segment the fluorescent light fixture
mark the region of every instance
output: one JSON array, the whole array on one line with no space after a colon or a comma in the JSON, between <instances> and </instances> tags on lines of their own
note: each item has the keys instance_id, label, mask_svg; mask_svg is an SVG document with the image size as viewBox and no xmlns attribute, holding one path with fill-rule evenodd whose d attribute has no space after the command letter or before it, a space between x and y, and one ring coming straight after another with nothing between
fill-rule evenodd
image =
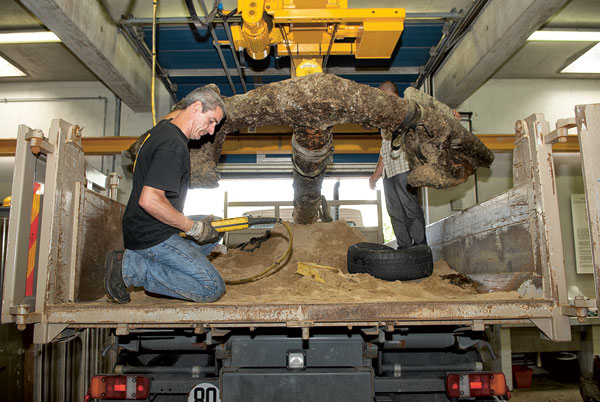
<instances>
[{"instance_id":1,"label":"fluorescent light fixture","mask_svg":"<svg viewBox=\"0 0 600 402\"><path fill-rule=\"evenodd\" d=\"M600 73L600 44L597 44L589 50L578 58L573 62L561 71L561 73Z\"/></svg>"},{"instance_id":2,"label":"fluorescent light fixture","mask_svg":"<svg viewBox=\"0 0 600 402\"><path fill-rule=\"evenodd\" d=\"M0 44L7 44L30 43L39 43L56 42L60 42L60 40L53 32L49 31L34 31L30 32L8 32L0 33Z\"/></svg>"},{"instance_id":3,"label":"fluorescent light fixture","mask_svg":"<svg viewBox=\"0 0 600 402\"><path fill-rule=\"evenodd\" d=\"M19 77L26 76L26 74L22 71L10 63L5 59L0 56L0 77Z\"/></svg>"},{"instance_id":4,"label":"fluorescent light fixture","mask_svg":"<svg viewBox=\"0 0 600 402\"><path fill-rule=\"evenodd\" d=\"M528 41L589 41L593 42L595 41L600 42L600 31L596 31L554 30L542 30L540 31L534 31L528 39Z\"/></svg>"}]
</instances>

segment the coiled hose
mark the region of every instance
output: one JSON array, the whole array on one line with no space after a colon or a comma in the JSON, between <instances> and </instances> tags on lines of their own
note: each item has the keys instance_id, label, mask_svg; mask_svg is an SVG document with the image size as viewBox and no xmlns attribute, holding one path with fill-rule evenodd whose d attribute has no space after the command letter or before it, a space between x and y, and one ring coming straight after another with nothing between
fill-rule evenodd
<instances>
[{"instance_id":1,"label":"coiled hose","mask_svg":"<svg viewBox=\"0 0 600 402\"><path fill-rule=\"evenodd\" d=\"M280 219L277 221L282 224L286 229L289 235L288 246L286 250L280 258L278 259L271 265L261 272L252 276L245 278L233 280L225 280L226 285L238 285L245 284L257 281L267 276L267 274L276 272L277 270L281 268L281 264L290 254L292 249L293 241L293 233L288 223Z\"/></svg>"}]
</instances>

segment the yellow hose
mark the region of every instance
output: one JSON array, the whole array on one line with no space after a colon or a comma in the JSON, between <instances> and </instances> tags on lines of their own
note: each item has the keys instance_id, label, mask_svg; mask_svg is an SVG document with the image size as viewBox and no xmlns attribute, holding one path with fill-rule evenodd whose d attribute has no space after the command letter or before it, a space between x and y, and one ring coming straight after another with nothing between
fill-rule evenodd
<instances>
[{"instance_id":1,"label":"yellow hose","mask_svg":"<svg viewBox=\"0 0 600 402\"><path fill-rule=\"evenodd\" d=\"M158 0L153 0L153 9L152 32L152 70L151 93L151 101L152 115L153 125L156 125L156 116L155 93L155 87L156 65L156 20L157 8Z\"/></svg>"},{"instance_id":2,"label":"yellow hose","mask_svg":"<svg viewBox=\"0 0 600 402\"><path fill-rule=\"evenodd\" d=\"M249 283L256 281L265 277L268 273L276 268L281 268L280 264L288 257L291 252L293 243L293 233L291 228L287 222L281 221L282 225L287 229L289 235L288 246L287 250L284 253L277 261L267 268L261 272L253 276L241 279L233 280L225 280L226 285L237 285Z\"/></svg>"}]
</instances>

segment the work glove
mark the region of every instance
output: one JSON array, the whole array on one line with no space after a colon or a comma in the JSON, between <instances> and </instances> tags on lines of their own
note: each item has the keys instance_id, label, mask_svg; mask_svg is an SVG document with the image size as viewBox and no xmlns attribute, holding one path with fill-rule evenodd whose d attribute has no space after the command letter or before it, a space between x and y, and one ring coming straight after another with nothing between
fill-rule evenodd
<instances>
[{"instance_id":1,"label":"work glove","mask_svg":"<svg viewBox=\"0 0 600 402\"><path fill-rule=\"evenodd\" d=\"M194 220L192 228L189 231L185 232L186 235L193 238L197 243L201 244L214 243L218 241L221 235L221 234L212 227L211 223L214 219L214 215L210 215L200 220Z\"/></svg>"}]
</instances>

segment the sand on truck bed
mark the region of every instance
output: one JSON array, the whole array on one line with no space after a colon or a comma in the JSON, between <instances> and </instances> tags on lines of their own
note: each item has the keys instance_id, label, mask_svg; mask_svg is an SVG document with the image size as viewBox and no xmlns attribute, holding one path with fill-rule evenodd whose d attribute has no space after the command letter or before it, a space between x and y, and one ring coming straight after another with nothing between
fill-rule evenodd
<instances>
[{"instance_id":1,"label":"sand on truck bed","mask_svg":"<svg viewBox=\"0 0 600 402\"><path fill-rule=\"evenodd\" d=\"M347 250L350 245L365 241L363 235L356 229L347 225L343 220L330 223L317 223L309 225L290 224L293 232L293 251L277 271L255 282L241 285L228 285L226 293L216 304L246 304L269 303L287 304L310 303L387 302L399 301L488 300L507 300L520 298L517 292L478 293L472 285L446 278L455 278L461 276L442 260L436 261L433 274L429 277L420 280L403 282L399 281L391 282L377 279L367 274L349 274L347 268ZM226 280L234 280L249 277L263 271L284 253L288 245L288 233L283 225L278 224L271 230L270 237L251 252L231 248L225 253L213 253L211 257L213 263ZM297 273L298 262L311 263L333 267L337 270L318 269L318 273L325 282L320 282L311 276L303 276Z\"/></svg>"}]
</instances>

